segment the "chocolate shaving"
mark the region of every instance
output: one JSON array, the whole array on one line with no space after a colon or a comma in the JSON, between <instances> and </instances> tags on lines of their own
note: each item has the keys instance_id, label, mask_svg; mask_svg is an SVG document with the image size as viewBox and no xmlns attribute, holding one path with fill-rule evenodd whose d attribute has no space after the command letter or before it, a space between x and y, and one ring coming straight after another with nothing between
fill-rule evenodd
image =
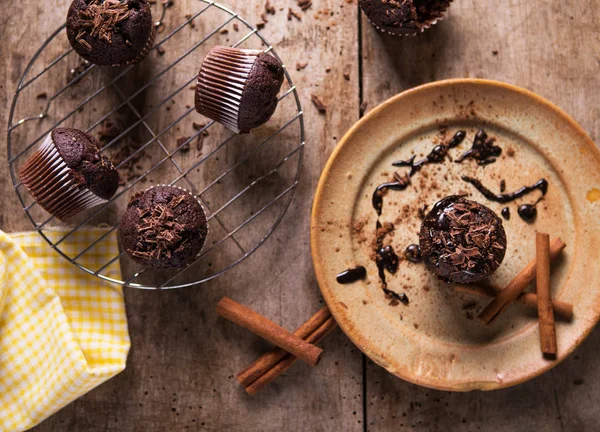
<instances>
[{"instance_id":1,"label":"chocolate shaving","mask_svg":"<svg viewBox=\"0 0 600 432\"><path fill-rule=\"evenodd\" d=\"M92 48L88 42L82 39L86 34L90 37L106 41L112 43L112 36L117 29L117 25L129 18L130 14L128 3L123 3L117 0L93 0L86 8L78 12L78 23L81 29L75 39L90 52Z\"/></svg>"},{"instance_id":2,"label":"chocolate shaving","mask_svg":"<svg viewBox=\"0 0 600 432\"><path fill-rule=\"evenodd\" d=\"M88 42L83 39L79 39L78 42L81 45L88 51L90 52L92 51L92 47L91 46Z\"/></svg>"},{"instance_id":3,"label":"chocolate shaving","mask_svg":"<svg viewBox=\"0 0 600 432\"><path fill-rule=\"evenodd\" d=\"M137 241L135 250L129 250L127 251L135 257L151 260L159 259L163 255L170 259L173 252L181 252L188 239L184 239L185 230L185 226L177 222L174 215L174 211L185 199L186 195L178 195L170 200L168 204L159 204L151 209L137 209L141 219L137 229Z\"/></svg>"}]
</instances>

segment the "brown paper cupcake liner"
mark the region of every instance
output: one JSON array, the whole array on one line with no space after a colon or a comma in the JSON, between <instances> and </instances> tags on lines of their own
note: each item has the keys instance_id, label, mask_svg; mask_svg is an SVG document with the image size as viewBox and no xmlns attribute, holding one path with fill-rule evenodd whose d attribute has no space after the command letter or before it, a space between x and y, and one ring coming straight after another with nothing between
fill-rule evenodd
<instances>
[{"instance_id":1,"label":"brown paper cupcake liner","mask_svg":"<svg viewBox=\"0 0 600 432\"><path fill-rule=\"evenodd\" d=\"M217 46L210 50L203 62L198 77L195 98L195 107L198 112L224 125L236 133L240 132L238 126L240 102L244 88L256 59L264 51L258 50L240 49Z\"/></svg>"},{"instance_id":2,"label":"brown paper cupcake liner","mask_svg":"<svg viewBox=\"0 0 600 432\"><path fill-rule=\"evenodd\" d=\"M107 202L108 200L101 198L77 182L72 173L55 146L50 133L39 148L26 162L20 169L20 177L25 187L31 194L39 205L48 212L63 221L81 211Z\"/></svg>"},{"instance_id":3,"label":"brown paper cupcake liner","mask_svg":"<svg viewBox=\"0 0 600 432\"><path fill-rule=\"evenodd\" d=\"M394 33L384 29L375 24L365 13L365 16L367 19L376 29L382 33L388 34L394 36L400 37L411 36L416 36L422 33L435 25L444 18L444 15L447 11L451 4L453 0L449 0L448 6L441 12L443 16L441 16L422 24L420 28L413 31L406 29L406 32L402 33Z\"/></svg>"}]
</instances>

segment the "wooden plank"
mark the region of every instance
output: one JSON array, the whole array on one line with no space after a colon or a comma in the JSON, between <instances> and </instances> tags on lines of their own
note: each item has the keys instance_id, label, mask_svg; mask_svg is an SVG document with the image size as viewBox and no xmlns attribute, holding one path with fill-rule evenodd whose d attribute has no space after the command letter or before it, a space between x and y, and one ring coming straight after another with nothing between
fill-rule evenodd
<instances>
[{"instance_id":1,"label":"wooden plank","mask_svg":"<svg viewBox=\"0 0 600 432\"><path fill-rule=\"evenodd\" d=\"M290 5L302 18L301 22L287 19L287 5L277 8L262 32L286 62L300 93L307 129L307 144L298 191L286 216L271 238L246 261L216 280L196 288L159 292L125 291L133 345L126 371L68 406L35 429L39 431L81 430L92 431L118 430L127 431L202 429L239 431L254 430L362 430L362 356L341 332L334 333L324 344L325 352L321 363L314 369L298 364L258 396L249 398L238 385L233 375L269 348L268 344L216 316L214 305L224 294L251 307L291 330L310 317L322 304L312 269L309 248L309 214L313 192L321 170L336 142L358 117L358 49L356 5L327 0L302 13L295 4ZM4 40L0 65L0 79L6 99L10 99L19 77L37 46L64 20L69 1L62 0L49 9L32 0L26 0L10 14L0 18L0 26ZM5 198L1 214L0 227L7 231L30 229L5 174L0 177L0 190ZM227 3L255 25L264 11L264 0ZM190 0L176 0L166 17L197 10L198 6ZM330 107L325 115L319 114L309 100L314 91ZM215 22L205 19L196 21L196 29L186 29L192 38ZM143 79L148 67L158 60L148 58L140 67L138 78ZM7 116L7 104L1 104L0 117L5 123ZM296 71L296 62L309 62L304 70ZM0 164L7 164L4 145L0 154ZM54 83L64 79L62 73L50 78ZM164 54L171 55L176 46Z\"/></svg>"},{"instance_id":2,"label":"wooden plank","mask_svg":"<svg viewBox=\"0 0 600 432\"><path fill-rule=\"evenodd\" d=\"M596 0L536 2L464 0L454 2L445 20L429 31L415 38L396 39L378 34L362 15L363 99L372 107L401 91L430 81L458 77L471 77L495 79L525 87L551 100L577 120L597 143L600 136L598 102L600 95L597 76L599 63L600 35L594 28L600 21L600 13ZM596 363L599 336L596 331L576 353L551 372L528 383L512 388L484 394L479 392L463 394L434 391L403 382L371 363L367 370L367 430L407 430L506 431L534 429L548 431L595 430L600 414L592 402L600 387L600 368Z\"/></svg>"}]
</instances>

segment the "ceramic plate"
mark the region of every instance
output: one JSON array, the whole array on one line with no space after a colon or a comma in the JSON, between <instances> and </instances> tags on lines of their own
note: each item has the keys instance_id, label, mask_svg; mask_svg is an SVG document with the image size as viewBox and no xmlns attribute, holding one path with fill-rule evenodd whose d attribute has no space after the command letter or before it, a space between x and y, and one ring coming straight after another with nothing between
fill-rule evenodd
<instances>
[{"instance_id":1,"label":"ceramic plate","mask_svg":"<svg viewBox=\"0 0 600 432\"><path fill-rule=\"evenodd\" d=\"M460 391L496 389L518 384L549 370L576 348L596 324L600 313L600 281L597 276L600 245L600 153L581 127L557 107L529 91L497 82L467 79L436 82L398 94L370 112L343 137L327 163L317 189L311 221L312 256L321 291L339 326L367 356L396 376L426 387ZM558 360L549 362L541 355L536 313L516 303L488 327L475 318L490 300L463 295L427 272L423 265L401 260L397 273L386 275L390 289L408 295L409 305L392 301L383 294L373 256L377 215L370 200L378 184L391 181L393 172L406 173L408 168L394 168L392 162L416 155L417 159L426 155L438 143L448 141L458 129L468 132L464 143L448 152L453 160L470 147L477 130L484 129L503 150L495 163L483 166L470 159L460 164L450 161L426 166L412 178L411 186L403 191L387 191L380 221L393 223L395 229L386 239L400 256L409 244L417 243L420 224L419 208L430 207L443 196L460 193L497 211L508 205L512 218L503 221L508 241L506 256L500 268L485 282L503 288L535 255L535 232L539 230L561 238L568 244L561 257L553 262L551 282L553 297L574 304L574 318L569 322L557 320ZM535 202L541 193L537 191L508 204L492 203L460 178L465 174L476 178L493 191L498 191L503 179L509 192L545 177L549 183L548 193L537 206L537 219L529 224L516 215L519 204ZM367 267L367 279L341 286L335 275L358 264Z\"/></svg>"}]
</instances>

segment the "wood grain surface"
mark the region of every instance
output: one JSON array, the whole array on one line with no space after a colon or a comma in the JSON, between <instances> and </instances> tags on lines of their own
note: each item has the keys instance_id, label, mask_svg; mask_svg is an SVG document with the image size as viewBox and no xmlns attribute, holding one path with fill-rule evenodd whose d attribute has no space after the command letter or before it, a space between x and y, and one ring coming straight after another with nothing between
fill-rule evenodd
<instances>
[{"instance_id":1,"label":"wood grain surface","mask_svg":"<svg viewBox=\"0 0 600 432\"><path fill-rule=\"evenodd\" d=\"M199 287L161 292L125 290L133 346L125 371L36 427L37 431L285 430L344 431L378 430L461 431L595 431L600 420L600 363L596 362L600 337L595 331L570 359L540 378L514 388L488 393L456 394L429 390L398 380L370 362L338 331L325 341L323 358L316 369L299 363L258 396L248 397L237 383L235 374L269 348L268 344L216 316L214 306L224 294L252 308L292 331L323 305L313 273L309 249L309 209L320 172L337 141L358 118L361 101L371 108L400 91L434 80L455 77L477 77L497 79L528 88L553 101L578 121L596 142L600 135L600 3L596 0L498 0L455 0L445 20L421 36L398 39L379 35L359 12L356 0L314 0L309 10L301 13L295 1L271 0L277 11L261 31L285 61L299 91L305 115L307 143L298 193L277 231L254 255L221 277ZM8 111L17 82L37 47L64 21L68 0L43 1L24 0L16 5L4 1L6 13L0 17L0 117L4 137ZM2 138L0 188L3 198L0 214L0 229L10 232L29 229L6 171L6 139ZM223 2L254 24L260 22L266 2L259 0ZM177 0L167 14L187 14L198 9L194 0ZM320 114L310 101L315 93L327 106L326 114ZM287 11L291 6L303 19L287 21ZM296 63L308 62L304 69L296 71ZM212 23L204 22L195 31L200 32ZM50 79L64 80L64 74Z\"/></svg>"}]
</instances>

